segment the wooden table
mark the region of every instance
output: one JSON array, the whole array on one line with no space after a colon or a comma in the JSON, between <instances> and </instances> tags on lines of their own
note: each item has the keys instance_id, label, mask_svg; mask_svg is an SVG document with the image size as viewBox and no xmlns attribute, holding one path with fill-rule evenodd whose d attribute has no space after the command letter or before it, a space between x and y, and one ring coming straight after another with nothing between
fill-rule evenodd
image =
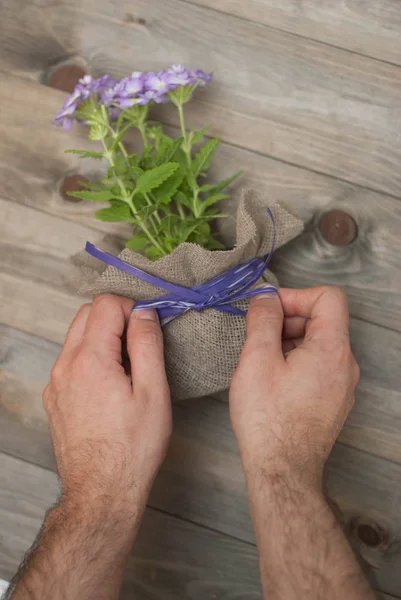
<instances>
[{"instance_id":1,"label":"wooden table","mask_svg":"<svg viewBox=\"0 0 401 600\"><path fill-rule=\"evenodd\" d=\"M234 190L228 208L234 214L240 187L255 187L269 200L281 201L298 212L307 225L304 234L276 255L274 266L282 284L298 288L323 283L342 285L350 296L352 342L363 373L356 403L327 467L327 487L345 527L369 567L376 587L391 597L401 597L401 149L401 13L399 0L350 0L346 2L282 0L96 0L3 0L0 9L0 207L1 218L0 315L1 328L0 375L0 578L10 578L38 530L45 512L58 493L51 443L40 398L69 323L82 300L75 292L73 257L81 251L87 239L99 244L106 233L124 238L128 231L121 226L96 221L91 203L67 201L60 193L67 178L78 174L92 177L99 167L62 153L65 147L88 148L84 130L77 127L67 134L50 123L80 72L123 76L134 70L157 70L168 63L182 63L215 71L215 81L189 106L188 121L193 128L212 122L212 133L223 138L212 176L225 177L241 167L246 172ZM127 571L121 598L151 599L260 599L255 541L249 515L243 476L224 398L206 398L174 405L175 430L170 450L152 493L147 514ZM178 121L168 105L157 115L174 130Z\"/></svg>"}]
</instances>

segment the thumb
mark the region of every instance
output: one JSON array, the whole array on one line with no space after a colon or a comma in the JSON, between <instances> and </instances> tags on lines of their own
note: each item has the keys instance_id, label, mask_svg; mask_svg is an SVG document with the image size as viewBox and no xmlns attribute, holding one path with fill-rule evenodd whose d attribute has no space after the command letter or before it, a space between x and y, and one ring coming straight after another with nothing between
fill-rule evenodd
<instances>
[{"instance_id":1,"label":"thumb","mask_svg":"<svg viewBox=\"0 0 401 600\"><path fill-rule=\"evenodd\" d=\"M156 311L152 309L142 309L137 311L133 310L128 324L127 337L127 348L130 360L133 390L144 392L146 397L157 392L164 392L168 386L165 369L163 345L163 338L158 316Z\"/></svg>"},{"instance_id":2,"label":"thumb","mask_svg":"<svg viewBox=\"0 0 401 600\"><path fill-rule=\"evenodd\" d=\"M284 360L282 349L282 334L284 318L282 305L279 296L265 293L261 293L251 299L247 317L247 338L246 343L247 351L254 350L258 350L263 353L265 357L271 361Z\"/></svg>"}]
</instances>

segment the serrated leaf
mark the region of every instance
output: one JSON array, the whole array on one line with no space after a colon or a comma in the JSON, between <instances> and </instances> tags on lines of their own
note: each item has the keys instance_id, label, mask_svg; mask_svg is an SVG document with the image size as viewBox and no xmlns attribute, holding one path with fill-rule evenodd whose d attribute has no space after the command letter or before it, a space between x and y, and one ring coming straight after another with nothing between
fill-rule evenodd
<instances>
[{"instance_id":1,"label":"serrated leaf","mask_svg":"<svg viewBox=\"0 0 401 600\"><path fill-rule=\"evenodd\" d=\"M213 191L214 193L216 186L213 184L207 184L199 188L199 192L206 193Z\"/></svg>"},{"instance_id":2,"label":"serrated leaf","mask_svg":"<svg viewBox=\"0 0 401 600\"><path fill-rule=\"evenodd\" d=\"M95 215L99 220L109 222L132 221L132 217L131 212L128 206L125 202L120 201L120 202L115 201L111 207L102 209L96 212Z\"/></svg>"},{"instance_id":3,"label":"serrated leaf","mask_svg":"<svg viewBox=\"0 0 401 600\"><path fill-rule=\"evenodd\" d=\"M144 194L149 192L157 188L173 174L179 167L178 163L168 163L163 165L158 166L145 172L138 178L136 188L134 193L140 192Z\"/></svg>"},{"instance_id":4,"label":"serrated leaf","mask_svg":"<svg viewBox=\"0 0 401 600\"><path fill-rule=\"evenodd\" d=\"M180 148L182 143L183 138L181 137L175 140L172 139L165 136L160 147L155 156L155 164L159 165L170 162L174 159L177 152Z\"/></svg>"},{"instance_id":5,"label":"serrated leaf","mask_svg":"<svg viewBox=\"0 0 401 600\"><path fill-rule=\"evenodd\" d=\"M149 244L149 239L144 236L142 236L138 235L131 239L126 242L126 247L134 251L140 251L145 249Z\"/></svg>"},{"instance_id":6,"label":"serrated leaf","mask_svg":"<svg viewBox=\"0 0 401 600\"><path fill-rule=\"evenodd\" d=\"M195 144L200 143L210 127L209 125L202 128L202 129L197 132L192 132L194 133L194 137L192 139L192 144Z\"/></svg>"},{"instance_id":7,"label":"serrated leaf","mask_svg":"<svg viewBox=\"0 0 401 600\"><path fill-rule=\"evenodd\" d=\"M203 146L199 152L195 157L192 164L192 172L195 178L204 170L208 168L210 164L210 160L214 152L218 146L222 141L216 138L209 141Z\"/></svg>"},{"instance_id":8,"label":"serrated leaf","mask_svg":"<svg viewBox=\"0 0 401 600\"><path fill-rule=\"evenodd\" d=\"M212 206L218 202L229 197L229 195L227 194L216 194L212 196L211 196L202 202L202 206L203 210Z\"/></svg>"},{"instance_id":9,"label":"serrated leaf","mask_svg":"<svg viewBox=\"0 0 401 600\"><path fill-rule=\"evenodd\" d=\"M115 197L111 190L106 190L104 189L100 191L87 190L72 192L68 192L68 195L76 197L81 199L88 200L96 202L105 202L109 201Z\"/></svg>"},{"instance_id":10,"label":"serrated leaf","mask_svg":"<svg viewBox=\"0 0 401 600\"><path fill-rule=\"evenodd\" d=\"M240 171L235 174L229 178L223 180L216 185L214 187L214 192L217 193L221 192L224 189L234 181L241 175L243 174L243 171Z\"/></svg>"},{"instance_id":11,"label":"serrated leaf","mask_svg":"<svg viewBox=\"0 0 401 600\"><path fill-rule=\"evenodd\" d=\"M175 194L175 201L180 204L188 208L192 209L192 204L190 199L181 191L180 191Z\"/></svg>"},{"instance_id":12,"label":"serrated leaf","mask_svg":"<svg viewBox=\"0 0 401 600\"><path fill-rule=\"evenodd\" d=\"M171 199L180 186L184 178L184 174L179 170L178 170L156 189L154 190L153 194L157 201L164 205L169 203Z\"/></svg>"},{"instance_id":13,"label":"serrated leaf","mask_svg":"<svg viewBox=\"0 0 401 600\"><path fill-rule=\"evenodd\" d=\"M142 168L135 166L133 166L129 168L129 173L131 177L135 180L139 178L143 173L144 172Z\"/></svg>"},{"instance_id":14,"label":"serrated leaf","mask_svg":"<svg viewBox=\"0 0 401 600\"><path fill-rule=\"evenodd\" d=\"M81 150L72 149L68 149L63 152L77 155L81 158L86 158L103 159L104 157L104 152L100 152Z\"/></svg>"}]
</instances>

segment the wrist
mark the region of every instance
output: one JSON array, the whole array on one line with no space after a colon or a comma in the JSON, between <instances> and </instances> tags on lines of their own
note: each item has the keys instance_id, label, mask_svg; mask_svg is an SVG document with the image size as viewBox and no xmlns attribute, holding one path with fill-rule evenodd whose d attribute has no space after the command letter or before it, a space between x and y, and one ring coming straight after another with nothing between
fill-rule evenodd
<instances>
[{"instance_id":1,"label":"wrist","mask_svg":"<svg viewBox=\"0 0 401 600\"><path fill-rule=\"evenodd\" d=\"M274 453L261 455L245 453L241 452L241 457L248 488L250 494L262 492L265 494L274 496L275 491L279 491L283 489L292 489L300 493L310 493L323 496L323 466L318 466L315 461L306 463L299 461L289 460L284 454Z\"/></svg>"},{"instance_id":2,"label":"wrist","mask_svg":"<svg viewBox=\"0 0 401 600\"><path fill-rule=\"evenodd\" d=\"M146 506L146 497L133 496L121 498L108 494L86 494L82 492L73 492L69 491L63 493L59 503L50 514L50 518L56 522L63 522L72 528L78 528L83 530L103 532L107 536L112 530L113 536L129 540L134 539Z\"/></svg>"}]
</instances>

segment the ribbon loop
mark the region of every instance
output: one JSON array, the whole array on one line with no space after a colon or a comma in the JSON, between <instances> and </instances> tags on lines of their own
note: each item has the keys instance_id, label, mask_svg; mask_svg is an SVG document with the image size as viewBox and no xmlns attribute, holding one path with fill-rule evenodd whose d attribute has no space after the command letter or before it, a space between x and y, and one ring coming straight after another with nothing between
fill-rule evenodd
<instances>
[{"instance_id":1,"label":"ribbon loop","mask_svg":"<svg viewBox=\"0 0 401 600\"><path fill-rule=\"evenodd\" d=\"M189 288L171 283L148 273L123 261L117 257L101 250L89 242L86 243L86 252L105 263L166 291L170 293L153 300L138 301L133 310L152 308L157 310L163 327L179 316L191 310L198 312L212 308L221 312L237 315L245 316L247 312L232 304L241 300L263 293L277 294L277 289L271 285L251 289L258 281L267 267L274 253L276 237L276 227L274 217L271 210L266 208L273 224L273 237L271 249L266 259L256 258L233 268L203 284L197 285Z\"/></svg>"}]
</instances>

